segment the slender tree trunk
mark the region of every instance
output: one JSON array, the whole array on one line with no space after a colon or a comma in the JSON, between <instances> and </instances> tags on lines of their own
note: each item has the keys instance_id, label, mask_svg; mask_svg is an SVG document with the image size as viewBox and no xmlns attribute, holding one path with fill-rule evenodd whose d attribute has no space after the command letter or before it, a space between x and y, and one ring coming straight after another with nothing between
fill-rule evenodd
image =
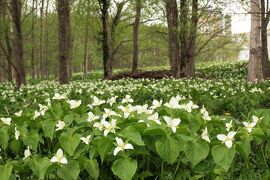
<instances>
[{"instance_id":1,"label":"slender tree trunk","mask_svg":"<svg viewBox=\"0 0 270 180\"><path fill-rule=\"evenodd\" d=\"M189 36L188 31L188 11L189 13L188 1L186 0L181 0L180 5L180 43L181 47L180 64L180 68L181 76L185 77L186 76L187 76L186 70L186 66L188 57L187 53L188 49L188 40Z\"/></svg>"},{"instance_id":2,"label":"slender tree trunk","mask_svg":"<svg viewBox=\"0 0 270 180\"><path fill-rule=\"evenodd\" d=\"M48 55L49 51L48 53L49 41L49 37L48 22L48 13L50 0L47 0L46 6L45 17L46 18L45 21L45 49L44 53L45 51L44 66L44 75L46 75L46 78L49 78L49 73L48 69L49 65L48 60Z\"/></svg>"},{"instance_id":3,"label":"slender tree trunk","mask_svg":"<svg viewBox=\"0 0 270 180\"><path fill-rule=\"evenodd\" d=\"M179 29L178 20L178 12L177 1L175 0L165 0L166 12L167 21L168 27L168 39L169 55L171 70L175 78L179 78L180 76L180 44L178 34L179 32L178 27Z\"/></svg>"},{"instance_id":4,"label":"slender tree trunk","mask_svg":"<svg viewBox=\"0 0 270 180\"><path fill-rule=\"evenodd\" d=\"M89 20L90 14L88 10L85 22L86 23L85 26L85 35L84 50L84 61L83 65L84 79L88 78L87 77L88 71L88 49L89 33ZM88 2L88 8L89 6L89 0Z\"/></svg>"},{"instance_id":5,"label":"slender tree trunk","mask_svg":"<svg viewBox=\"0 0 270 180\"><path fill-rule=\"evenodd\" d=\"M40 42L39 51L40 55L39 53L40 57L39 55L40 63L41 80L42 79L44 79L44 65L43 52L44 54L43 45L43 39L44 25L44 21L43 23L44 17L43 19L44 15L44 0L41 0L40 16Z\"/></svg>"},{"instance_id":6,"label":"slender tree trunk","mask_svg":"<svg viewBox=\"0 0 270 180\"><path fill-rule=\"evenodd\" d=\"M14 49L16 65L16 84L17 88L20 88L23 83L24 85L26 81L25 77L24 58L23 43L21 25L21 9L22 5L21 0L11 0L11 14L14 25Z\"/></svg>"},{"instance_id":7,"label":"slender tree trunk","mask_svg":"<svg viewBox=\"0 0 270 180\"><path fill-rule=\"evenodd\" d=\"M188 78L194 78L195 76L195 61L196 43L197 30L198 16L198 0L192 0L192 15L190 28L189 43L188 49L187 52L187 58L186 70L186 74Z\"/></svg>"},{"instance_id":8,"label":"slender tree trunk","mask_svg":"<svg viewBox=\"0 0 270 180\"><path fill-rule=\"evenodd\" d=\"M133 27L133 60L132 69L132 73L136 73L138 70L139 53L139 29L140 25L141 13L142 4L141 0L136 0L136 10L135 21Z\"/></svg>"},{"instance_id":9,"label":"slender tree trunk","mask_svg":"<svg viewBox=\"0 0 270 180\"><path fill-rule=\"evenodd\" d=\"M32 41L31 46L31 73L32 79L35 79L36 75L36 71L35 58L35 43L36 45L35 40L35 24L36 14L34 10L35 9L35 5L36 1L34 0L32 2L33 13L32 18L31 36L31 43Z\"/></svg>"},{"instance_id":10,"label":"slender tree trunk","mask_svg":"<svg viewBox=\"0 0 270 180\"><path fill-rule=\"evenodd\" d=\"M103 54L103 61L104 73L104 77L105 79L109 79L111 77L110 66L110 61L111 57L110 46L109 27L109 14L108 12L110 4L110 0L99 0L101 10L102 28L102 34L103 40L102 38Z\"/></svg>"},{"instance_id":11,"label":"slender tree trunk","mask_svg":"<svg viewBox=\"0 0 270 180\"><path fill-rule=\"evenodd\" d=\"M250 54L249 58L248 75L248 80L252 82L260 81L263 78L262 73L261 50L261 34L260 29L261 25L260 10L260 4L258 0L250 0L250 4L251 22L250 41Z\"/></svg>"},{"instance_id":12,"label":"slender tree trunk","mask_svg":"<svg viewBox=\"0 0 270 180\"><path fill-rule=\"evenodd\" d=\"M68 70L68 65L70 58L70 32L69 27L70 29L70 22L67 21L70 21L70 10L69 1L57 0L58 21L59 23L59 70L59 83L62 84L67 84L69 83Z\"/></svg>"}]
</instances>

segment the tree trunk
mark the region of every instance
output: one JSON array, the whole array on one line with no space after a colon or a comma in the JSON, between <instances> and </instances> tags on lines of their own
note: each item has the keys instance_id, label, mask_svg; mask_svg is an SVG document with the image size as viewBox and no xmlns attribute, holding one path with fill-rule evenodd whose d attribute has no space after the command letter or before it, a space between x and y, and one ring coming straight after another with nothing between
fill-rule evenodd
<instances>
[{"instance_id":1,"label":"tree trunk","mask_svg":"<svg viewBox=\"0 0 270 180\"><path fill-rule=\"evenodd\" d=\"M14 50L16 65L16 84L17 88L20 88L23 83L24 85L26 81L25 77L24 58L23 43L21 27L21 9L22 5L21 0L11 0L11 14L14 25Z\"/></svg>"},{"instance_id":2,"label":"tree trunk","mask_svg":"<svg viewBox=\"0 0 270 180\"><path fill-rule=\"evenodd\" d=\"M189 10L188 8L188 4L187 0L181 0L180 5L180 47L181 51L180 60L179 65L180 63L180 70L182 78L187 76L186 70L186 66L188 57L188 52L187 54L188 48L188 40L189 36L188 31L188 14Z\"/></svg>"},{"instance_id":3,"label":"tree trunk","mask_svg":"<svg viewBox=\"0 0 270 180\"><path fill-rule=\"evenodd\" d=\"M139 30L141 14L142 3L141 0L136 0L136 10L135 21L133 27L133 60L132 69L132 73L136 73L138 70L139 53Z\"/></svg>"},{"instance_id":4,"label":"tree trunk","mask_svg":"<svg viewBox=\"0 0 270 180\"><path fill-rule=\"evenodd\" d=\"M186 72L186 76L189 78L194 78L195 76L195 61L196 43L197 28L198 18L198 0L192 0L192 15L190 29L189 41L189 45L187 51L187 57Z\"/></svg>"},{"instance_id":5,"label":"tree trunk","mask_svg":"<svg viewBox=\"0 0 270 180\"><path fill-rule=\"evenodd\" d=\"M40 47L39 45L40 49L39 47L40 55L39 53L40 57L39 55L40 63L40 65L41 79L44 79L44 66L43 51L44 51L43 48L43 40L44 24L43 20L44 12L44 0L41 0L40 16Z\"/></svg>"},{"instance_id":6,"label":"tree trunk","mask_svg":"<svg viewBox=\"0 0 270 180\"><path fill-rule=\"evenodd\" d=\"M255 0L251 0L250 3L251 22L250 41L250 54L249 58L248 75L248 81L254 82L262 80L263 76L262 77L262 73L261 50L261 36L260 29L261 25L260 12L260 6L259 1Z\"/></svg>"},{"instance_id":7,"label":"tree trunk","mask_svg":"<svg viewBox=\"0 0 270 180\"><path fill-rule=\"evenodd\" d=\"M35 3L38 3L34 0L32 2L32 8L33 12L32 19L31 36L31 44L32 42L31 47L31 73L32 79L35 79L36 75L36 71L34 70L36 70L35 61L35 30L34 32L35 28L35 23L36 15L34 10L35 8Z\"/></svg>"},{"instance_id":8,"label":"tree trunk","mask_svg":"<svg viewBox=\"0 0 270 180\"><path fill-rule=\"evenodd\" d=\"M85 35L84 50L84 61L83 65L84 79L88 78L87 77L88 71L88 49L89 33L89 21L88 23L89 15L91 13L87 12L86 22L84 23L86 23L85 28Z\"/></svg>"},{"instance_id":9,"label":"tree trunk","mask_svg":"<svg viewBox=\"0 0 270 180\"><path fill-rule=\"evenodd\" d=\"M269 9L266 9L265 4L265 0L261 0L261 48L262 46L261 51L262 71L262 78L265 79L269 79L270 77L270 67L269 63L268 46L268 42L267 40L268 36L267 29L269 21Z\"/></svg>"},{"instance_id":10,"label":"tree trunk","mask_svg":"<svg viewBox=\"0 0 270 180\"><path fill-rule=\"evenodd\" d=\"M180 58L180 44L178 34L179 32L178 27L179 29L178 22L178 12L177 1L175 0L165 0L166 12L167 21L168 27L168 39L169 55L171 70L175 78L179 78L180 76L180 62L179 64Z\"/></svg>"},{"instance_id":11,"label":"tree trunk","mask_svg":"<svg viewBox=\"0 0 270 180\"><path fill-rule=\"evenodd\" d=\"M69 1L57 0L58 21L59 23L59 36L58 34L59 42L59 83L62 84L67 84L69 83L68 70L68 65L70 58L70 29L69 31L70 25L70 10Z\"/></svg>"},{"instance_id":12,"label":"tree trunk","mask_svg":"<svg viewBox=\"0 0 270 180\"><path fill-rule=\"evenodd\" d=\"M110 4L110 0L99 0L101 12L102 26L102 35L103 57L104 76L105 79L107 79L111 78L110 63L111 56L110 47L109 27L109 14L108 12Z\"/></svg>"},{"instance_id":13,"label":"tree trunk","mask_svg":"<svg viewBox=\"0 0 270 180\"><path fill-rule=\"evenodd\" d=\"M48 60L48 55L49 51L48 53L49 41L49 37L48 22L48 14L49 4L50 0L47 0L46 6L45 17L46 18L45 21L45 49L44 53L45 51L44 66L44 75L46 75L46 78L49 78L49 73L48 69L49 65Z\"/></svg>"}]
</instances>

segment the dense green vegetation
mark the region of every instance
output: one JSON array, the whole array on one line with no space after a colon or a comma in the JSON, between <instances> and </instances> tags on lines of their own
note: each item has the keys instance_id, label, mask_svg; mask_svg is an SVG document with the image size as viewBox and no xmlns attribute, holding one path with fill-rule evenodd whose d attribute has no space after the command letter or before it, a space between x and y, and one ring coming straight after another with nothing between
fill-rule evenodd
<instances>
[{"instance_id":1,"label":"dense green vegetation","mask_svg":"<svg viewBox=\"0 0 270 180\"><path fill-rule=\"evenodd\" d=\"M73 81L69 85L61 86L53 81L32 82L22 87L19 91L15 91L11 84L0 84L0 115L1 119L0 134L1 156L0 179L14 179L18 177L22 179L86 179L90 178L97 179L155 179L268 179L270 175L269 164L270 92L270 82L266 81L255 84L247 83L246 78L245 64L236 64L214 65L200 68L199 72L209 79L180 80L172 79L153 80L143 79L138 80L126 79L115 81L100 81L93 77L89 80L83 81ZM214 73L214 69L219 69L219 73Z\"/></svg>"}]
</instances>

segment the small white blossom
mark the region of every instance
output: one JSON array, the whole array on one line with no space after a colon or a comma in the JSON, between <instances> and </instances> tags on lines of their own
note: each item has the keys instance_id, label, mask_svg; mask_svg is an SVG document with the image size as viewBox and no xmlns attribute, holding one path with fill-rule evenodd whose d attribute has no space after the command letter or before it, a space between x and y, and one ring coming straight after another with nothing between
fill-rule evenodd
<instances>
[{"instance_id":1,"label":"small white blossom","mask_svg":"<svg viewBox=\"0 0 270 180\"><path fill-rule=\"evenodd\" d=\"M71 100L68 102L70 105L70 109L74 109L79 107L81 104L81 100L75 101L77 100Z\"/></svg>"},{"instance_id":2,"label":"small white blossom","mask_svg":"<svg viewBox=\"0 0 270 180\"><path fill-rule=\"evenodd\" d=\"M207 127L206 126L201 135L202 139L210 143L210 140Z\"/></svg>"},{"instance_id":3,"label":"small white blossom","mask_svg":"<svg viewBox=\"0 0 270 180\"><path fill-rule=\"evenodd\" d=\"M13 113L17 116L20 117L21 116L23 111L21 109L19 112Z\"/></svg>"},{"instance_id":4,"label":"small white blossom","mask_svg":"<svg viewBox=\"0 0 270 180\"><path fill-rule=\"evenodd\" d=\"M88 113L88 117L87 121L90 122L94 121L100 118L99 117L99 116L94 115L92 112L90 112Z\"/></svg>"},{"instance_id":5,"label":"small white blossom","mask_svg":"<svg viewBox=\"0 0 270 180\"><path fill-rule=\"evenodd\" d=\"M115 139L117 143L117 147L114 149L114 153L113 153L115 157L120 151L123 151L129 149L133 149L133 146L132 145L128 143L124 143L122 139L117 137Z\"/></svg>"},{"instance_id":6,"label":"small white blossom","mask_svg":"<svg viewBox=\"0 0 270 180\"><path fill-rule=\"evenodd\" d=\"M30 156L31 156L31 153L29 145L26 150L24 152L24 156L23 160L24 160Z\"/></svg>"},{"instance_id":7,"label":"small white blossom","mask_svg":"<svg viewBox=\"0 0 270 180\"><path fill-rule=\"evenodd\" d=\"M167 124L167 126L171 128L173 132L174 133L175 133L178 126L181 122L182 121L178 118L175 118L173 119L169 117L165 116L164 115L164 119Z\"/></svg>"},{"instance_id":8,"label":"small white blossom","mask_svg":"<svg viewBox=\"0 0 270 180\"><path fill-rule=\"evenodd\" d=\"M126 95L124 99L122 99L122 103L124 104L125 103L133 103L134 101L131 97L130 95Z\"/></svg>"},{"instance_id":9,"label":"small white blossom","mask_svg":"<svg viewBox=\"0 0 270 180\"><path fill-rule=\"evenodd\" d=\"M221 134L217 135L217 139L223 142L228 147L226 148L231 148L232 146L232 144L234 137L236 133L237 132L231 131L228 133L228 135Z\"/></svg>"},{"instance_id":10,"label":"small white blossom","mask_svg":"<svg viewBox=\"0 0 270 180\"><path fill-rule=\"evenodd\" d=\"M1 118L1 122L2 120L3 124L8 125L10 125L12 120L11 118Z\"/></svg>"},{"instance_id":11,"label":"small white blossom","mask_svg":"<svg viewBox=\"0 0 270 180\"><path fill-rule=\"evenodd\" d=\"M50 162L54 163L58 162L56 163L67 164L68 163L67 159L64 157L62 149L58 149L58 150L55 156L53 156L51 160L50 161Z\"/></svg>"},{"instance_id":12,"label":"small white blossom","mask_svg":"<svg viewBox=\"0 0 270 180\"><path fill-rule=\"evenodd\" d=\"M243 122L244 125L249 133L251 133L253 129L256 125L256 123L254 122L248 123L250 122Z\"/></svg>"},{"instance_id":13,"label":"small white blossom","mask_svg":"<svg viewBox=\"0 0 270 180\"><path fill-rule=\"evenodd\" d=\"M59 120L57 125L56 123L56 127L57 127L55 131L58 131L64 129L65 125L65 122L60 120Z\"/></svg>"},{"instance_id":14,"label":"small white blossom","mask_svg":"<svg viewBox=\"0 0 270 180\"><path fill-rule=\"evenodd\" d=\"M152 115L147 118L148 120L153 121L158 124L161 125L161 122L160 122L158 113L156 113Z\"/></svg>"},{"instance_id":15,"label":"small white blossom","mask_svg":"<svg viewBox=\"0 0 270 180\"><path fill-rule=\"evenodd\" d=\"M80 138L84 143L88 145L90 141L91 135L86 136L88 137L82 137Z\"/></svg>"}]
</instances>

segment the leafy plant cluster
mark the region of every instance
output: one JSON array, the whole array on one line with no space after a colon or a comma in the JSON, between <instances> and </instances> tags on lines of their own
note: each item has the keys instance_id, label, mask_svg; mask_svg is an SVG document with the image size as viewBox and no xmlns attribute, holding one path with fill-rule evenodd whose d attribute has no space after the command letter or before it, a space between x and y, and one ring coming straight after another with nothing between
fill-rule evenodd
<instances>
[{"instance_id":1,"label":"leafy plant cluster","mask_svg":"<svg viewBox=\"0 0 270 180\"><path fill-rule=\"evenodd\" d=\"M18 92L9 84L0 84L0 149L0 179L68 179L181 179L268 179L270 175L269 168L269 137L270 115L269 104L270 82L266 81L258 84L250 84L236 78L234 79L206 80L202 79L184 80L165 79L154 81L143 79L137 80L125 79L117 81L74 81L70 85L60 86L55 82L47 81L25 85Z\"/></svg>"}]
</instances>

